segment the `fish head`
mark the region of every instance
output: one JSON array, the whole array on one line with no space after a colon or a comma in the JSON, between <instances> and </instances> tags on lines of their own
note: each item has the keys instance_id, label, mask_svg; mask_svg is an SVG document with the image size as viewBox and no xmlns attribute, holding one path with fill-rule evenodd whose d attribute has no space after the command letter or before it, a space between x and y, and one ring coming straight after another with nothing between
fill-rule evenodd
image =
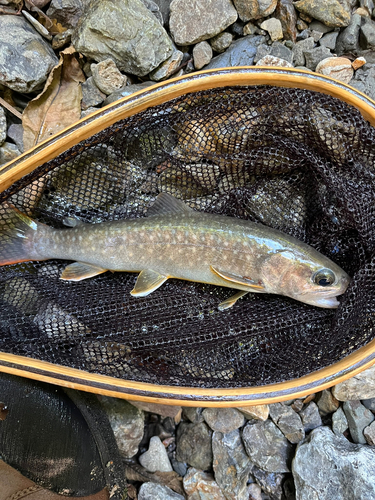
<instances>
[{"instance_id":1,"label":"fish head","mask_svg":"<svg viewBox=\"0 0 375 500\"><path fill-rule=\"evenodd\" d=\"M309 250L305 252L291 250L276 252L266 258L262 266L261 273L261 279L265 286L267 292L284 295L304 303L323 308L337 308L339 304L337 297L345 292L350 282L350 278L345 271L329 259L318 252L309 247Z\"/></svg>"}]
</instances>

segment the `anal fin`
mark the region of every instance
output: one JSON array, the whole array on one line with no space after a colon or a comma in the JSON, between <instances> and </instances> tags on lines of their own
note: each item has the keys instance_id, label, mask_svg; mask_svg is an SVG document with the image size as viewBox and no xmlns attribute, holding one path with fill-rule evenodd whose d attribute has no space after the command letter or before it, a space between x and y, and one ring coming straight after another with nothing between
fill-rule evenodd
<instances>
[{"instance_id":1,"label":"anal fin","mask_svg":"<svg viewBox=\"0 0 375 500\"><path fill-rule=\"evenodd\" d=\"M60 278L64 280L75 281L79 281L98 275L107 271L108 270L94 265L80 262L76 262L67 266L66 266L61 275Z\"/></svg>"},{"instance_id":2,"label":"anal fin","mask_svg":"<svg viewBox=\"0 0 375 500\"><path fill-rule=\"evenodd\" d=\"M261 282L257 282L247 277L241 276L228 272L219 270L212 266L211 265L211 270L220 277L225 280L245 286L249 287L249 291L260 292L264 292L265 288Z\"/></svg>"},{"instance_id":3,"label":"anal fin","mask_svg":"<svg viewBox=\"0 0 375 500\"><path fill-rule=\"evenodd\" d=\"M243 291L241 291L226 299L219 304L218 309L221 311L231 308L237 301L239 299L244 296L250 292Z\"/></svg>"},{"instance_id":4,"label":"anal fin","mask_svg":"<svg viewBox=\"0 0 375 500\"><path fill-rule=\"evenodd\" d=\"M132 291L130 292L132 296L143 297L148 295L161 286L168 278L168 277L149 269L144 269L146 270L142 270L138 276L136 283Z\"/></svg>"}]
</instances>

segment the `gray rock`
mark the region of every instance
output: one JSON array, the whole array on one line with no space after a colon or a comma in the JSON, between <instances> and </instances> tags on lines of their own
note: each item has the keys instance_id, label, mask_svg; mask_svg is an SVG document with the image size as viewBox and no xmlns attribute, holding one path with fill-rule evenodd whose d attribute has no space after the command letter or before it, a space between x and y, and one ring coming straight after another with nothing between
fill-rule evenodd
<instances>
[{"instance_id":1,"label":"gray rock","mask_svg":"<svg viewBox=\"0 0 375 500\"><path fill-rule=\"evenodd\" d=\"M243 413L248 420L255 419L264 421L268 419L269 413L269 405L251 405L253 406L237 407L237 409Z\"/></svg>"},{"instance_id":2,"label":"gray rock","mask_svg":"<svg viewBox=\"0 0 375 500\"><path fill-rule=\"evenodd\" d=\"M56 19L60 23L66 28L75 28L84 11L85 7L89 4L89 0L52 0L49 7L47 11L47 15L52 19Z\"/></svg>"},{"instance_id":3,"label":"gray rock","mask_svg":"<svg viewBox=\"0 0 375 500\"><path fill-rule=\"evenodd\" d=\"M95 84L93 77L89 77L81 86L82 90L82 97L81 106L82 110L86 110L90 107L94 107L99 105L105 100L106 96L103 92L101 92Z\"/></svg>"},{"instance_id":4,"label":"gray rock","mask_svg":"<svg viewBox=\"0 0 375 500\"><path fill-rule=\"evenodd\" d=\"M177 438L176 459L181 462L185 462L198 469L205 470L210 468L212 464L212 432L205 423L199 423L195 424L182 422L178 427L177 434Z\"/></svg>"},{"instance_id":5,"label":"gray rock","mask_svg":"<svg viewBox=\"0 0 375 500\"><path fill-rule=\"evenodd\" d=\"M120 452L124 457L129 458L135 455L138 451L138 447L142 439L144 430L144 413L124 400L102 396L101 395L100 400L102 405L107 414L117 442Z\"/></svg>"},{"instance_id":6,"label":"gray rock","mask_svg":"<svg viewBox=\"0 0 375 500\"><path fill-rule=\"evenodd\" d=\"M193 51L194 66L198 70L202 68L208 64L212 60L213 53L212 49L209 43L205 41L202 41L195 45Z\"/></svg>"},{"instance_id":7,"label":"gray rock","mask_svg":"<svg viewBox=\"0 0 375 500\"><path fill-rule=\"evenodd\" d=\"M221 53L225 51L231 44L233 40L233 36L231 33L227 32L223 32L218 35L210 39L210 43L212 48L215 52Z\"/></svg>"},{"instance_id":8,"label":"gray rock","mask_svg":"<svg viewBox=\"0 0 375 500\"><path fill-rule=\"evenodd\" d=\"M167 486L159 484L152 482L148 482L142 484L139 490L138 496L138 500L185 500L183 496L175 492Z\"/></svg>"},{"instance_id":9,"label":"gray rock","mask_svg":"<svg viewBox=\"0 0 375 500\"><path fill-rule=\"evenodd\" d=\"M113 60L109 58L100 62L97 64L91 64L92 77L96 85L100 91L107 95L109 95L123 87L126 83L127 79L125 75L122 75L116 66Z\"/></svg>"},{"instance_id":10,"label":"gray rock","mask_svg":"<svg viewBox=\"0 0 375 500\"><path fill-rule=\"evenodd\" d=\"M366 65L356 71L354 80L353 78L350 83L351 86L368 95L371 99L375 100L375 65L366 64ZM350 393L352 398L361 399L372 398L375 394L375 380L364 375L366 382L355 390L352 388L358 384L355 382L351 385L347 385L346 388L340 388L340 397L348 397ZM345 385L345 382L341 383ZM340 398L336 396L338 400ZM364 373L369 371L366 370ZM360 377L361 374L357 376Z\"/></svg>"},{"instance_id":11,"label":"gray rock","mask_svg":"<svg viewBox=\"0 0 375 500\"><path fill-rule=\"evenodd\" d=\"M21 153L18 149L16 145L8 142L4 142L2 146L0 148L0 165L2 165L18 157Z\"/></svg>"},{"instance_id":12,"label":"gray rock","mask_svg":"<svg viewBox=\"0 0 375 500\"><path fill-rule=\"evenodd\" d=\"M225 496L211 474L206 473L191 467L183 479L183 487L188 496L188 500L226 500Z\"/></svg>"},{"instance_id":13,"label":"gray rock","mask_svg":"<svg viewBox=\"0 0 375 500\"><path fill-rule=\"evenodd\" d=\"M79 52L96 61L102 61L109 58L113 59L119 69L139 76L144 76L157 67L172 54L172 43L164 29L156 19L140 0L93 0L90 4L90 8L86 9L72 37L73 44Z\"/></svg>"},{"instance_id":14,"label":"gray rock","mask_svg":"<svg viewBox=\"0 0 375 500\"><path fill-rule=\"evenodd\" d=\"M314 20L309 25L309 29L315 31L317 31L323 34L325 34L332 31L334 29L333 28L328 26L321 22L320 21Z\"/></svg>"},{"instance_id":15,"label":"gray rock","mask_svg":"<svg viewBox=\"0 0 375 500\"><path fill-rule=\"evenodd\" d=\"M350 19L350 7L348 2L337 0L326 0L322 2L310 0L300 0L294 3L295 8L302 13L325 24L330 27L343 27L348 26Z\"/></svg>"},{"instance_id":16,"label":"gray rock","mask_svg":"<svg viewBox=\"0 0 375 500\"><path fill-rule=\"evenodd\" d=\"M304 51L313 49L315 44L313 37L309 37L304 40L298 41L295 45L292 50L293 56L293 62L295 66L305 66L305 60Z\"/></svg>"},{"instance_id":17,"label":"gray rock","mask_svg":"<svg viewBox=\"0 0 375 500\"><path fill-rule=\"evenodd\" d=\"M280 403L276 403L269 406L270 416L273 421L278 427L282 432L289 442L293 443L297 443L302 440L305 436L303 425L300 417L291 407Z\"/></svg>"},{"instance_id":18,"label":"gray rock","mask_svg":"<svg viewBox=\"0 0 375 500\"><path fill-rule=\"evenodd\" d=\"M183 416L189 420L193 423L199 423L204 422L203 413L202 415L203 409L204 408L198 407L184 407L183 410Z\"/></svg>"},{"instance_id":19,"label":"gray rock","mask_svg":"<svg viewBox=\"0 0 375 500\"><path fill-rule=\"evenodd\" d=\"M375 398L371 398L369 399L365 399L361 401L364 406L368 409L374 411L375 411Z\"/></svg>"},{"instance_id":20,"label":"gray rock","mask_svg":"<svg viewBox=\"0 0 375 500\"><path fill-rule=\"evenodd\" d=\"M335 434L340 435L344 433L348 428L348 422L342 407L339 407L337 411L333 413L332 418L332 429Z\"/></svg>"},{"instance_id":21,"label":"gray rock","mask_svg":"<svg viewBox=\"0 0 375 500\"><path fill-rule=\"evenodd\" d=\"M179 50L175 49L170 57L163 62L163 63L150 73L149 78L155 81L161 81L166 79L174 73L180 65L183 58L183 53Z\"/></svg>"},{"instance_id":22,"label":"gray rock","mask_svg":"<svg viewBox=\"0 0 375 500\"><path fill-rule=\"evenodd\" d=\"M305 63L306 67L314 71L319 62L326 58L331 56L332 55L330 51L327 47L321 46L309 50L305 50L304 53L305 59Z\"/></svg>"},{"instance_id":23,"label":"gray rock","mask_svg":"<svg viewBox=\"0 0 375 500\"><path fill-rule=\"evenodd\" d=\"M336 53L339 55L349 52L355 51L358 47L359 36L360 28L362 20L361 16L357 14L353 14L351 18L350 24L345 29L341 31L337 39L336 48Z\"/></svg>"},{"instance_id":24,"label":"gray rock","mask_svg":"<svg viewBox=\"0 0 375 500\"><path fill-rule=\"evenodd\" d=\"M169 26L171 34L176 44L181 45L191 45L210 38L220 33L237 20L237 12L230 0L173 0L170 5L170 13Z\"/></svg>"},{"instance_id":25,"label":"gray rock","mask_svg":"<svg viewBox=\"0 0 375 500\"><path fill-rule=\"evenodd\" d=\"M81 117L81 119L86 117L99 110L101 108L97 107L90 107L86 109L81 111L80 119Z\"/></svg>"},{"instance_id":26,"label":"gray rock","mask_svg":"<svg viewBox=\"0 0 375 500\"><path fill-rule=\"evenodd\" d=\"M249 65L253 65L254 59L258 46L266 40L263 36L252 36L250 35L234 41L228 49L223 53L213 58L209 64L207 65L205 69L209 69L238 66Z\"/></svg>"},{"instance_id":27,"label":"gray rock","mask_svg":"<svg viewBox=\"0 0 375 500\"><path fill-rule=\"evenodd\" d=\"M56 34L53 38L52 43L52 47L54 50L58 50L67 45L71 43L71 38L73 30L69 29L65 31L66 32Z\"/></svg>"},{"instance_id":28,"label":"gray rock","mask_svg":"<svg viewBox=\"0 0 375 500\"><path fill-rule=\"evenodd\" d=\"M260 44L257 48L256 54L254 58L253 64L257 64L260 60L267 56L271 54L271 46L264 44Z\"/></svg>"},{"instance_id":29,"label":"gray rock","mask_svg":"<svg viewBox=\"0 0 375 500\"><path fill-rule=\"evenodd\" d=\"M363 434L366 440L369 445L374 446L375 444L375 422L372 422L369 426L364 429Z\"/></svg>"},{"instance_id":30,"label":"gray rock","mask_svg":"<svg viewBox=\"0 0 375 500\"><path fill-rule=\"evenodd\" d=\"M359 39L361 47L365 49L375 50L375 22L368 18L364 18L360 31Z\"/></svg>"},{"instance_id":31,"label":"gray rock","mask_svg":"<svg viewBox=\"0 0 375 500\"><path fill-rule=\"evenodd\" d=\"M3 144L6 138L7 132L7 126L6 117L4 109L0 105L0 146Z\"/></svg>"},{"instance_id":32,"label":"gray rock","mask_svg":"<svg viewBox=\"0 0 375 500\"><path fill-rule=\"evenodd\" d=\"M202 416L211 429L223 433L227 433L237 429L243 426L245 422L245 418L241 412L233 408L207 408L203 410Z\"/></svg>"},{"instance_id":33,"label":"gray rock","mask_svg":"<svg viewBox=\"0 0 375 500\"><path fill-rule=\"evenodd\" d=\"M239 16L242 21L246 22L250 20L260 19L268 16L274 12L277 4L277 0L260 0L262 1L254 0L233 0Z\"/></svg>"},{"instance_id":34,"label":"gray rock","mask_svg":"<svg viewBox=\"0 0 375 500\"><path fill-rule=\"evenodd\" d=\"M43 39L24 18L11 15L0 15L0 83L16 91L23 93L28 93L41 88L51 70L59 62L53 51L49 43Z\"/></svg>"},{"instance_id":35,"label":"gray rock","mask_svg":"<svg viewBox=\"0 0 375 500\"><path fill-rule=\"evenodd\" d=\"M171 472L173 469L169 460L168 455L164 446L162 442L158 436L153 436L150 440L148 450L144 453L139 456L139 462L144 468L150 472L154 472L158 471L163 472Z\"/></svg>"},{"instance_id":36,"label":"gray rock","mask_svg":"<svg viewBox=\"0 0 375 500\"><path fill-rule=\"evenodd\" d=\"M321 427L312 431L308 438L298 446L292 466L292 470L296 489L296 500L366 500L375 497L375 484L374 480L375 460L375 450L369 447L351 443L342 436L337 436L327 427Z\"/></svg>"},{"instance_id":37,"label":"gray rock","mask_svg":"<svg viewBox=\"0 0 375 500\"><path fill-rule=\"evenodd\" d=\"M250 460L245 451L241 438L239 429L225 434L218 432L214 432L212 440L213 460L213 466L216 482L224 493L227 500L248 500L247 485L248 478L252 467Z\"/></svg>"},{"instance_id":38,"label":"gray rock","mask_svg":"<svg viewBox=\"0 0 375 500\"><path fill-rule=\"evenodd\" d=\"M13 140L17 147L20 152L24 152L23 141L23 128L22 124L11 124L8 129L7 134L9 138Z\"/></svg>"},{"instance_id":39,"label":"gray rock","mask_svg":"<svg viewBox=\"0 0 375 500\"><path fill-rule=\"evenodd\" d=\"M333 387L332 393L339 401L356 400L375 398L375 364L369 368L354 376L340 383ZM367 70L361 68L356 71L356 79L359 75L363 75L365 80L367 77ZM373 84L375 89L375 73ZM352 85L355 83L355 79L350 84Z\"/></svg>"},{"instance_id":40,"label":"gray rock","mask_svg":"<svg viewBox=\"0 0 375 500\"><path fill-rule=\"evenodd\" d=\"M286 474L277 473L271 472L267 472L255 466L254 466L252 470L251 474L255 479L265 493L269 495L272 500L285 500L285 496L283 494L283 490L282 486L285 480Z\"/></svg>"},{"instance_id":41,"label":"gray rock","mask_svg":"<svg viewBox=\"0 0 375 500\"><path fill-rule=\"evenodd\" d=\"M299 413L304 427L305 432L308 432L322 425L322 422L318 407L315 402L312 401Z\"/></svg>"},{"instance_id":42,"label":"gray rock","mask_svg":"<svg viewBox=\"0 0 375 500\"><path fill-rule=\"evenodd\" d=\"M169 23L170 9L170 5L172 0L154 0L154 2L158 5L159 9L160 14L161 13L163 20L164 25L165 25Z\"/></svg>"},{"instance_id":43,"label":"gray rock","mask_svg":"<svg viewBox=\"0 0 375 500\"><path fill-rule=\"evenodd\" d=\"M143 90L149 87L150 86L155 84L156 83L149 81L148 81L138 84L129 85L122 88L107 97L104 102L104 105L106 105L116 101L124 97L126 97L138 91Z\"/></svg>"},{"instance_id":44,"label":"gray rock","mask_svg":"<svg viewBox=\"0 0 375 500\"><path fill-rule=\"evenodd\" d=\"M155 17L162 26L164 24L164 20L159 8L158 4L152 0L141 0L142 2L145 6Z\"/></svg>"},{"instance_id":45,"label":"gray rock","mask_svg":"<svg viewBox=\"0 0 375 500\"><path fill-rule=\"evenodd\" d=\"M263 500L262 491L261 487L256 483L251 483L248 488L249 498L249 500Z\"/></svg>"},{"instance_id":46,"label":"gray rock","mask_svg":"<svg viewBox=\"0 0 375 500\"><path fill-rule=\"evenodd\" d=\"M173 470L179 474L179 476L184 477L187 472L187 470L188 468L186 463L180 462L176 460L176 459L172 457L171 460L171 464L173 468Z\"/></svg>"},{"instance_id":47,"label":"gray rock","mask_svg":"<svg viewBox=\"0 0 375 500\"><path fill-rule=\"evenodd\" d=\"M351 400L344 403L343 408L346 417L348 422L350 434L352 438L355 443L363 444L367 443L363 433L364 428L368 426L375 418L371 411L366 408L362 405L360 401Z\"/></svg>"},{"instance_id":48,"label":"gray rock","mask_svg":"<svg viewBox=\"0 0 375 500\"><path fill-rule=\"evenodd\" d=\"M323 36L319 41L319 44L333 51L334 50L336 46L336 42L339 34L340 33L336 31L334 32L328 33Z\"/></svg>"},{"instance_id":49,"label":"gray rock","mask_svg":"<svg viewBox=\"0 0 375 500\"><path fill-rule=\"evenodd\" d=\"M283 44L277 41L276 41L272 44L271 48L270 55L283 59L291 63L292 63L293 59L293 54L292 50L287 47Z\"/></svg>"},{"instance_id":50,"label":"gray rock","mask_svg":"<svg viewBox=\"0 0 375 500\"><path fill-rule=\"evenodd\" d=\"M269 472L288 472L293 452L293 447L273 422L269 420L268 421L251 423L246 426L243 431L243 439L246 451L253 463L259 467Z\"/></svg>"},{"instance_id":51,"label":"gray rock","mask_svg":"<svg viewBox=\"0 0 375 500\"><path fill-rule=\"evenodd\" d=\"M339 404L338 400L334 397L329 389L323 391L317 395L316 400L315 400L318 406L321 415L325 416L336 411L339 406Z\"/></svg>"}]
</instances>

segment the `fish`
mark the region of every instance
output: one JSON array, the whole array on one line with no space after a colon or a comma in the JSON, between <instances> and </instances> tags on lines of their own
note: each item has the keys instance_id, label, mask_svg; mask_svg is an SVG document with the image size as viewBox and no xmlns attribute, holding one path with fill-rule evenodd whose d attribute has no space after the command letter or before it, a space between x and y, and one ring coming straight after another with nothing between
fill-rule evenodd
<instances>
[{"instance_id":1,"label":"fish","mask_svg":"<svg viewBox=\"0 0 375 500\"><path fill-rule=\"evenodd\" d=\"M65 267L60 276L62 280L79 281L110 271L139 273L131 295L135 297L144 297L155 291L169 279L174 278L231 288L240 291L219 304L219 310L228 309L249 292L275 294L289 297L303 303L323 308L336 308L340 305L337 297L345 292L350 282L348 274L335 263L304 242L265 225L233 217L195 211L180 200L167 193L160 193L149 208L146 217L103 222L91 224L78 221L69 221L70 228L56 229L36 221L9 205L7 210L12 211L12 224L0 226L0 266L22 262L58 259L75 261Z\"/></svg>"}]
</instances>

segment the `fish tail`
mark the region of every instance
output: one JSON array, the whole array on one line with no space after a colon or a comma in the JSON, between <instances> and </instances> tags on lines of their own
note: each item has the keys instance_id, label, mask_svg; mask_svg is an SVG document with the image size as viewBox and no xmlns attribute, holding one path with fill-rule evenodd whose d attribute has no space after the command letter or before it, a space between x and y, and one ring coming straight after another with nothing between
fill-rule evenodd
<instances>
[{"instance_id":1,"label":"fish tail","mask_svg":"<svg viewBox=\"0 0 375 500\"><path fill-rule=\"evenodd\" d=\"M35 260L44 260L35 249L35 234L50 228L43 224L36 222L10 204L4 203L0 208L0 266Z\"/></svg>"}]
</instances>

